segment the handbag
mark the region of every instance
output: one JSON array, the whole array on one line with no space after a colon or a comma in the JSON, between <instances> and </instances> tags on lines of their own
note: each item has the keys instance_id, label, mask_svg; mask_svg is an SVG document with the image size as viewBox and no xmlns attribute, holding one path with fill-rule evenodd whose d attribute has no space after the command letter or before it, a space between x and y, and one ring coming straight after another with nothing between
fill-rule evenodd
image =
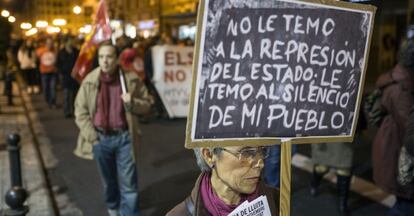
<instances>
[{"instance_id":1,"label":"handbag","mask_svg":"<svg viewBox=\"0 0 414 216\"><path fill-rule=\"evenodd\" d=\"M382 90L378 88L377 88L366 97L364 101L364 110L369 124L372 125L379 127L380 126L382 121L386 115L388 113L382 108L381 104Z\"/></svg>"},{"instance_id":2,"label":"handbag","mask_svg":"<svg viewBox=\"0 0 414 216\"><path fill-rule=\"evenodd\" d=\"M405 147L406 146L402 146L399 157L398 166L398 178L397 176L398 182L402 185L407 185L413 182L414 178L414 157L408 153Z\"/></svg>"}]
</instances>

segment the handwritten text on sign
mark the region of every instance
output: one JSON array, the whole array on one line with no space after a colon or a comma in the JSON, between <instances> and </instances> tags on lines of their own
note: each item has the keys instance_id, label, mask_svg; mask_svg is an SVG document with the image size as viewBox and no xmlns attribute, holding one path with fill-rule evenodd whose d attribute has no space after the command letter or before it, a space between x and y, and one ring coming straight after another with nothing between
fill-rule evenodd
<instances>
[{"instance_id":1,"label":"handwritten text on sign","mask_svg":"<svg viewBox=\"0 0 414 216\"><path fill-rule=\"evenodd\" d=\"M220 23L215 27L206 27L205 32L203 59L199 90L195 138L264 137L277 137L349 135L352 128L357 99L366 51L369 19L366 13L296 5L292 7L266 9L258 8L235 8L221 9L219 17L212 9L207 23Z\"/></svg>"},{"instance_id":2,"label":"handwritten text on sign","mask_svg":"<svg viewBox=\"0 0 414 216\"><path fill-rule=\"evenodd\" d=\"M189 90L191 85L192 73L193 47L167 46L155 46L152 50L154 66L154 75L153 80L157 90L170 117L186 117L188 112L189 94Z\"/></svg>"}]
</instances>

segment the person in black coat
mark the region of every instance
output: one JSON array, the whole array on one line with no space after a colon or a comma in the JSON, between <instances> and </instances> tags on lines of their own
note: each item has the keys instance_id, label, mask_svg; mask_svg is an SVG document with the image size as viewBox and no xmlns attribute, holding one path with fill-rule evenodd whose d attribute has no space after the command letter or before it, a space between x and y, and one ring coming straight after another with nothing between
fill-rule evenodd
<instances>
[{"instance_id":1,"label":"person in black coat","mask_svg":"<svg viewBox=\"0 0 414 216\"><path fill-rule=\"evenodd\" d=\"M73 117L74 107L74 100L79 87L78 83L71 75L72 70L76 62L79 52L79 51L73 44L74 38L68 36L65 40L65 44L63 48L58 52L57 67L62 79L62 84L64 96L63 109L65 117L68 118Z\"/></svg>"}]
</instances>

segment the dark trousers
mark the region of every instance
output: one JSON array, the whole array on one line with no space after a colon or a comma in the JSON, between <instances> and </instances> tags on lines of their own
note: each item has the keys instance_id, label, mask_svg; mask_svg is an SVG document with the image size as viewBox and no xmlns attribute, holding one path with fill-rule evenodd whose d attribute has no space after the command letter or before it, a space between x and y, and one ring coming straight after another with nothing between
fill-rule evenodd
<instances>
[{"instance_id":1,"label":"dark trousers","mask_svg":"<svg viewBox=\"0 0 414 216\"><path fill-rule=\"evenodd\" d=\"M36 84L36 69L23 69L22 72L24 78L27 86L37 85Z\"/></svg>"},{"instance_id":2,"label":"dark trousers","mask_svg":"<svg viewBox=\"0 0 414 216\"><path fill-rule=\"evenodd\" d=\"M72 116L74 112L74 102L77 91L77 90L70 89L68 88L64 88L63 91L63 98L64 96L63 107L64 115L67 116Z\"/></svg>"},{"instance_id":3,"label":"dark trousers","mask_svg":"<svg viewBox=\"0 0 414 216\"><path fill-rule=\"evenodd\" d=\"M57 77L56 73L45 73L47 74L42 74L42 85L45 98L45 99L49 106L56 105L56 87Z\"/></svg>"},{"instance_id":4,"label":"dark trousers","mask_svg":"<svg viewBox=\"0 0 414 216\"><path fill-rule=\"evenodd\" d=\"M273 187L278 188L280 187L280 165L281 149L280 145L272 145L274 146L269 146L270 150L269 153L269 157L265 159L264 164L265 162L264 171L264 176L266 184L267 184ZM297 151L297 147L296 145L292 145L292 155L296 153Z\"/></svg>"},{"instance_id":5,"label":"dark trousers","mask_svg":"<svg viewBox=\"0 0 414 216\"><path fill-rule=\"evenodd\" d=\"M390 216L409 216L414 215L414 200L410 200L399 197L397 197L397 201L394 206L390 209L387 215Z\"/></svg>"},{"instance_id":6,"label":"dark trousers","mask_svg":"<svg viewBox=\"0 0 414 216\"><path fill-rule=\"evenodd\" d=\"M13 105L13 82L15 79L15 74L12 72L8 72L6 73L4 89L4 93L7 97L7 104L9 105Z\"/></svg>"}]
</instances>

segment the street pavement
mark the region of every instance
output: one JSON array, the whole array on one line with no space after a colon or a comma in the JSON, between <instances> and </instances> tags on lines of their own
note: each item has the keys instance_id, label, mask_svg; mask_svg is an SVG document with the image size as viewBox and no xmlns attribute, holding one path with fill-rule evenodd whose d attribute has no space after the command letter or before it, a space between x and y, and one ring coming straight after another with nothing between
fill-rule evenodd
<instances>
[{"instance_id":1,"label":"street pavement","mask_svg":"<svg viewBox=\"0 0 414 216\"><path fill-rule=\"evenodd\" d=\"M25 106L23 99L27 99L27 97L21 95L18 86L14 84L13 87L14 98L13 100L14 106L8 106L6 97L3 95L0 96L0 215L10 208L5 203L5 194L10 189L11 185L9 163L9 155L7 149L7 142L6 140L9 134L16 133L20 135L21 139L19 144L21 147L20 153L21 157L22 183L24 188L28 191L30 195L27 200L26 205L30 207L28 215L50 216L55 215L53 204L47 185L47 182L43 170L42 162L38 154L38 146L35 142L35 132L32 131L30 125L30 113ZM0 81L0 92L3 92L4 83ZM42 135L38 134L40 138Z\"/></svg>"},{"instance_id":2,"label":"street pavement","mask_svg":"<svg viewBox=\"0 0 414 216\"><path fill-rule=\"evenodd\" d=\"M55 109L49 109L45 103L42 95L29 95L26 101L30 118L33 122L35 133L47 172L47 179L50 183L53 194L49 200L59 209L58 215L75 215L96 216L107 215L105 206L103 201L101 184L95 162L78 158L73 153L76 143L78 131L73 119L65 119L61 108ZM148 124L142 124L143 138L138 155L139 184L141 216L157 216L164 215L169 210L188 196L199 173L192 151L184 148L186 119L160 119L152 118ZM293 157L292 182L292 215L298 216L317 215L336 216L336 203L335 177L332 173L328 175L321 185L321 193L318 197L314 198L309 195L308 188L310 177L311 164L309 159L310 145L300 145L298 154ZM375 187L371 181L370 139L375 131L367 131L362 142L356 145L355 173L357 177L353 180L353 191L350 196L349 202L353 215L376 216L386 215L388 208L393 204L394 198ZM0 167L2 184L8 180L3 180L4 166L4 151L0 151ZM36 154L25 155L28 160L36 156ZM61 96L58 93L58 102L62 105ZM28 215L37 215L42 216L48 214L36 214L32 213ZM0 113L0 120L3 124L2 118L6 118ZM43 193L44 199L48 199L47 193ZM0 200L0 207L4 206L2 198ZM36 203L29 202L31 207ZM53 209L53 204L48 206ZM18 118L17 115L10 118ZM23 135L31 136L27 133Z\"/></svg>"}]
</instances>

